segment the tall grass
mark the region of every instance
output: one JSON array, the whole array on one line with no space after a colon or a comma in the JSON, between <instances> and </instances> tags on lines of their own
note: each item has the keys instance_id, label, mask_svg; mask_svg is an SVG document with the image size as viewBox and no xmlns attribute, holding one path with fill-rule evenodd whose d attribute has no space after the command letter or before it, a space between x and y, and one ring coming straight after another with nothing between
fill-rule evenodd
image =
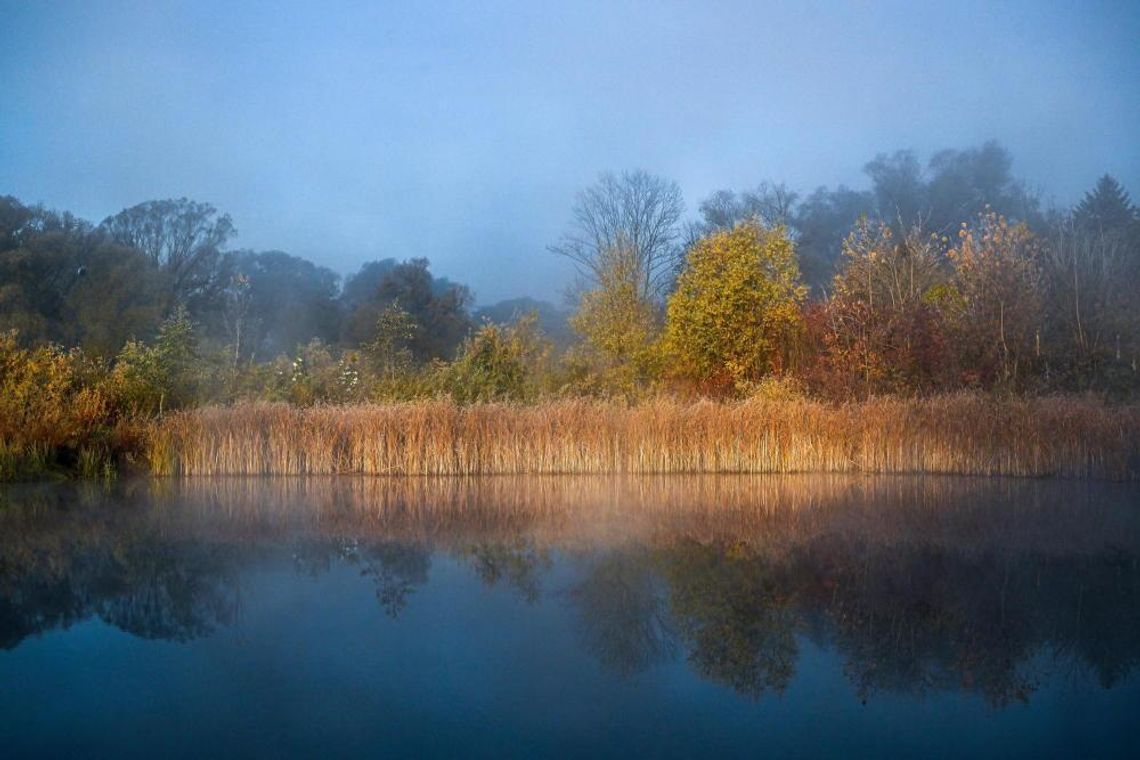
<instances>
[{"instance_id":1,"label":"tall grass","mask_svg":"<svg viewBox=\"0 0 1140 760\"><path fill-rule=\"evenodd\" d=\"M1113 407L1091 400L1067 398L1003 399L971 394L958 394L919 400L883 399L837 406L809 400L686 403L663 399L632 406L593 400L567 400L528 406L492 404L461 406L443 400L384 405L295 407L280 403L204 408L167 416L152 433L149 448L150 465L157 474L204 475L312 475L345 473L379 475L459 475L552 473L817 472L937 473L1130 479L1140 476L1140 406Z\"/></svg>"}]
</instances>

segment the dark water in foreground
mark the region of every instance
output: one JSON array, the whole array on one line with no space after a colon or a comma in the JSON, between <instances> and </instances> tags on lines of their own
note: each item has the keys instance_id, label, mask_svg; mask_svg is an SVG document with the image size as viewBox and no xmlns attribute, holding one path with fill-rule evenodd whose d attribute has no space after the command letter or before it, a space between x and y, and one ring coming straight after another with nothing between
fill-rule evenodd
<instances>
[{"instance_id":1,"label":"dark water in foreground","mask_svg":"<svg viewBox=\"0 0 1140 760\"><path fill-rule=\"evenodd\" d=\"M0 491L0 756L164 757L285 756L785 756L1136 756L1140 749L1140 490L1124 485L933 478L689 477L637 479L576 478L452 480L230 480L10 488Z\"/></svg>"}]
</instances>

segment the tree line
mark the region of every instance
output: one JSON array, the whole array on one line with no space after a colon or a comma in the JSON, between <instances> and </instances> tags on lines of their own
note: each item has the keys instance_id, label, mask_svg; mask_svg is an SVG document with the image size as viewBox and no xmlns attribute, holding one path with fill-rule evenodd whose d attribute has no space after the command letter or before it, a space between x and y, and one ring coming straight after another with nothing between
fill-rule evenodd
<instances>
[{"instance_id":1,"label":"tree line","mask_svg":"<svg viewBox=\"0 0 1140 760\"><path fill-rule=\"evenodd\" d=\"M866 165L870 189L820 188L803 197L780 182L714 193L697 205L697 219L688 221L677 183L639 171L603 175L576 197L566 234L549 249L575 263L580 277L569 295L571 316L549 304L521 298L476 311L469 288L433 274L426 259L370 261L342 282L335 272L285 252L232 249L237 230L231 217L208 204L186 199L148 201L93 224L72 215L0 197L0 327L9 356L55 347L57 361L70 348L130 380L132 404L151 410L205 401L269 397L297 402L383 400L445 393L461 401L532 398L548 393L637 396L664 391L733 396L790 388L840 400L889 393L931 393L967 387L1025 392L1095 391L1128 396L1138 388L1140 338L1140 223L1136 207L1120 184L1106 175L1071 209L1043 209L1037 197L1012 176L1009 152L992 141L976 149L940 151L924 164L910 151L879 155ZM17 383L8 359L5 384Z\"/></svg>"}]
</instances>

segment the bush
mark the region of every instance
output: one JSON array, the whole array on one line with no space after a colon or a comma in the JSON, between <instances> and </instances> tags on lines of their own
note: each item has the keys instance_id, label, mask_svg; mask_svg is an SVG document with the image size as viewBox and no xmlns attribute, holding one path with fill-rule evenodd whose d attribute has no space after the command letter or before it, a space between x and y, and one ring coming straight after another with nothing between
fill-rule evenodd
<instances>
[{"instance_id":1,"label":"bush","mask_svg":"<svg viewBox=\"0 0 1140 760\"><path fill-rule=\"evenodd\" d=\"M511 325L502 326L491 323L485 324L463 343L458 358L443 370L443 389L456 401L462 404L495 401L532 401L539 393L538 379L550 350L537 329L537 316L532 314L521 318Z\"/></svg>"},{"instance_id":2,"label":"bush","mask_svg":"<svg viewBox=\"0 0 1140 760\"><path fill-rule=\"evenodd\" d=\"M121 417L108 390L106 364L86 356L79 349L65 350L59 346L45 345L30 349L21 348L15 332L0 334L0 480L35 476L54 466L73 467L81 466L88 471L104 470L117 441Z\"/></svg>"}]
</instances>

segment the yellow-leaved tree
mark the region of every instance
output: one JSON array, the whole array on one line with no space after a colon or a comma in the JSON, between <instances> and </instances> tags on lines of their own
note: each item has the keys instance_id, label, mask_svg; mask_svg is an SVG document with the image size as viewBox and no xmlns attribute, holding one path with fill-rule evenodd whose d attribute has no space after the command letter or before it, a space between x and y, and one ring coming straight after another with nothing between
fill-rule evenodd
<instances>
[{"instance_id":1,"label":"yellow-leaved tree","mask_svg":"<svg viewBox=\"0 0 1140 760\"><path fill-rule=\"evenodd\" d=\"M618 243L602 250L598 258L596 273L596 286L582 294L577 311L570 319L571 328L583 339L571 355L571 362L584 377L577 382L581 389L599 393L621 395L631 398L643 390L654 377L654 348L658 323L653 302L643 292L644 268L636 249L619 239Z\"/></svg>"},{"instance_id":2,"label":"yellow-leaved tree","mask_svg":"<svg viewBox=\"0 0 1140 760\"><path fill-rule=\"evenodd\" d=\"M710 391L745 391L767 374L780 372L786 364L801 322L799 304L808 292L801 282L794 246L783 226L766 228L754 220L746 220L730 230L717 231L697 241L688 252L686 265L668 302L664 343L670 374Z\"/></svg>"}]
</instances>

